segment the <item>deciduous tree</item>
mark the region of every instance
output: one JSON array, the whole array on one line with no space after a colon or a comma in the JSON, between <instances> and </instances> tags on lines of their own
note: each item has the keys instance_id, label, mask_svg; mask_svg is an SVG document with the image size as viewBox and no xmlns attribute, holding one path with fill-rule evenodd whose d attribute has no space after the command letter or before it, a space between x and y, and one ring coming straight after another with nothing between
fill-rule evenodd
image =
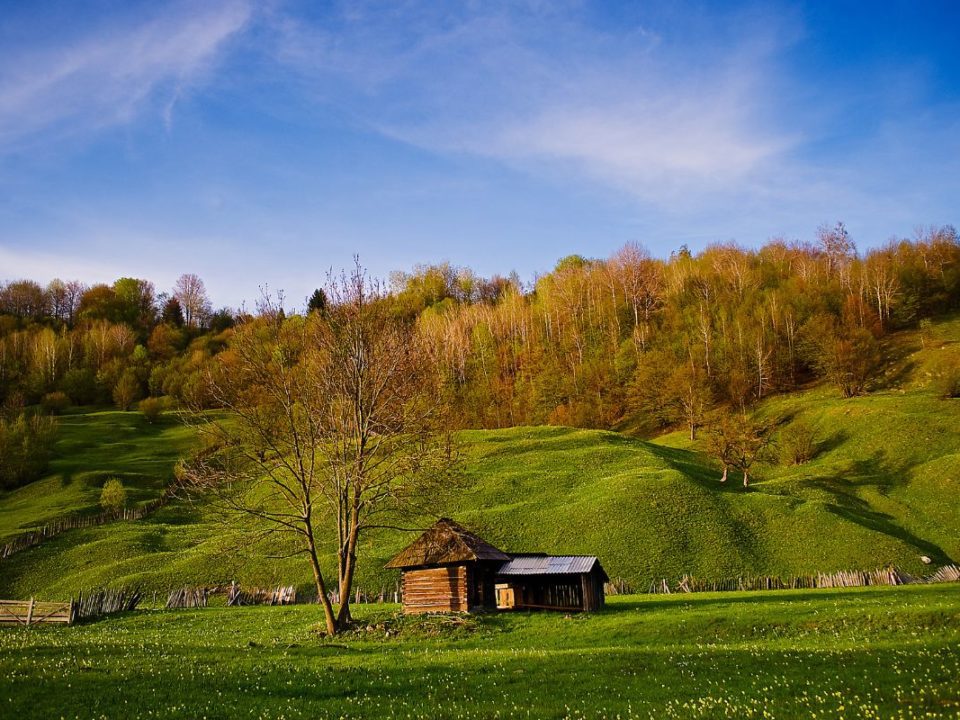
<instances>
[{"instance_id":1,"label":"deciduous tree","mask_svg":"<svg viewBox=\"0 0 960 720\"><path fill-rule=\"evenodd\" d=\"M310 564L329 633L334 633L350 621L349 597L356 570L359 541L366 530L393 519L398 512L418 508L447 484L452 457L449 439L440 420L439 390L432 381L430 359L412 327L394 318L377 285L369 282L360 266L327 286L328 313L285 318L278 312L266 312L239 327L231 347L209 376L210 389L218 404L232 412L229 422L203 421L198 427L220 451L196 458L183 473L196 487L215 493L230 509L262 520L268 532L283 532L293 537ZM341 604L335 615L328 593L330 584L321 562L322 547L336 546L336 578Z\"/></svg>"}]
</instances>

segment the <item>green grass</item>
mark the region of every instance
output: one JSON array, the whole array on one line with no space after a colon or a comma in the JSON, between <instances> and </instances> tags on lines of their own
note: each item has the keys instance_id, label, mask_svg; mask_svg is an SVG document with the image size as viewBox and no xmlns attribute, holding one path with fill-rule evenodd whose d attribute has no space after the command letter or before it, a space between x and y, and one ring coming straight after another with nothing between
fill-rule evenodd
<instances>
[{"instance_id":1,"label":"green grass","mask_svg":"<svg viewBox=\"0 0 960 720\"><path fill-rule=\"evenodd\" d=\"M59 418L58 440L48 474L40 480L9 492L0 492L0 541L65 515L98 512L100 491L104 482L111 477L119 477L127 490L129 503L134 504L152 499L170 482L174 463L190 445L191 432L171 416L165 416L156 424L150 425L140 413L112 411L86 411L79 409Z\"/></svg>"},{"instance_id":2,"label":"green grass","mask_svg":"<svg viewBox=\"0 0 960 720\"><path fill-rule=\"evenodd\" d=\"M315 606L226 608L185 611L148 610L70 628L7 629L0 632L0 699L3 717L42 718L204 717L209 718L550 718L844 717L957 718L960 712L960 586L917 586L901 588L613 598L605 611L586 616L515 613L469 618L450 630L451 620L397 619L394 607L360 606L360 632L329 640L316 633L321 611Z\"/></svg>"},{"instance_id":3,"label":"green grass","mask_svg":"<svg viewBox=\"0 0 960 720\"><path fill-rule=\"evenodd\" d=\"M942 354L960 352L960 318L936 324L937 341L921 349L916 333L903 333L891 341L892 362L884 387L867 396L844 401L832 388L822 386L768 400L760 411L793 422L801 419L819 428L820 448L815 459L798 467L763 465L751 490L718 484L719 469L680 432L646 441L611 432L546 427L462 432L466 486L455 501L439 508L507 551L597 554L609 572L644 588L657 577L675 580L686 573L709 579L764 574L786 576L844 569L871 569L892 564L917 574L928 571L919 556L928 555L938 564L960 561L960 401L938 399L931 386L931 373ZM9 559L0 574L0 596L68 598L82 587L126 583L162 590L183 585L225 583L235 579L245 584L310 584L302 559L268 557L284 549L253 541L249 524L224 525L208 505L175 503L146 520L75 531ZM54 476L0 498L0 530L27 526L66 507L95 507L101 481L111 474L144 478L143 497L159 488L189 436L177 425L151 429L138 415L111 412L66 417ZM392 586L397 576L381 568L413 535L386 530L364 538L358 580L367 590ZM86 473L96 478L88 485L61 481Z\"/></svg>"}]
</instances>

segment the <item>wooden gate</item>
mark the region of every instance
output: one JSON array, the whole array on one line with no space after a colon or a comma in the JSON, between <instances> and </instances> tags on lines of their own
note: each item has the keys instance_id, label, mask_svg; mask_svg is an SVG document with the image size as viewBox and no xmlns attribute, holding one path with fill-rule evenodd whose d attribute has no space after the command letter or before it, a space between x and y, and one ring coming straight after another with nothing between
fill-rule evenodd
<instances>
[{"instance_id":1,"label":"wooden gate","mask_svg":"<svg viewBox=\"0 0 960 720\"><path fill-rule=\"evenodd\" d=\"M47 602L35 601L32 597L29 601L0 600L0 627L21 625L28 626L39 623L70 624L73 620L74 615L72 602L63 603L59 602Z\"/></svg>"}]
</instances>

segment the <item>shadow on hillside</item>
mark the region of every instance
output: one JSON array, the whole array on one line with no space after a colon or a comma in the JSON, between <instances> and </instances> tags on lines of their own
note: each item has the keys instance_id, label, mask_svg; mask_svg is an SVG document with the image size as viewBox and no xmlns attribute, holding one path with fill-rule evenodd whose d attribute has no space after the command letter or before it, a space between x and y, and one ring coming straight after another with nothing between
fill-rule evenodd
<instances>
[{"instance_id":1,"label":"shadow on hillside","mask_svg":"<svg viewBox=\"0 0 960 720\"><path fill-rule=\"evenodd\" d=\"M853 507L849 504L842 506L834 504L826 504L826 509L844 519L857 524L869 530L889 536L917 548L919 554L927 555L933 558L935 565L954 564L953 560L942 548L915 535L897 524L891 516L877 511L871 510L866 502L860 501L861 507Z\"/></svg>"},{"instance_id":2,"label":"shadow on hillside","mask_svg":"<svg viewBox=\"0 0 960 720\"><path fill-rule=\"evenodd\" d=\"M693 451L669 447L648 443L644 443L650 452L666 462L670 468L690 479L715 491L744 493L750 491L750 488L743 488L736 475L732 475L727 483L720 483L721 470L704 461L704 457Z\"/></svg>"},{"instance_id":3,"label":"shadow on hillside","mask_svg":"<svg viewBox=\"0 0 960 720\"><path fill-rule=\"evenodd\" d=\"M850 437L849 433L844 430L838 430L816 443L816 452L814 457L822 455L833 451L841 447Z\"/></svg>"},{"instance_id":4,"label":"shadow on hillside","mask_svg":"<svg viewBox=\"0 0 960 720\"><path fill-rule=\"evenodd\" d=\"M833 477L823 477L807 479L804 484L830 496L833 500L824 504L827 510L844 519L872 531L886 535L916 548L919 554L930 555L936 562L949 563L954 562L942 548L914 534L897 524L896 519L891 515L875 510L868 501L855 494L858 489L871 487L884 496L894 487L907 483L914 464L910 459L902 457L894 458L881 448L868 457L852 460L848 469Z\"/></svg>"},{"instance_id":5,"label":"shadow on hillside","mask_svg":"<svg viewBox=\"0 0 960 720\"><path fill-rule=\"evenodd\" d=\"M576 449L596 447L598 442L608 442L617 436L610 432L578 428L552 427L531 429L530 435L525 435L513 428L507 433L492 433L484 437L481 444L493 446L502 446L486 454L487 457L510 456L519 456L527 454L543 453L545 451L567 451ZM638 441L625 438L628 442L635 443ZM525 446L521 444L526 441L530 443Z\"/></svg>"}]
</instances>

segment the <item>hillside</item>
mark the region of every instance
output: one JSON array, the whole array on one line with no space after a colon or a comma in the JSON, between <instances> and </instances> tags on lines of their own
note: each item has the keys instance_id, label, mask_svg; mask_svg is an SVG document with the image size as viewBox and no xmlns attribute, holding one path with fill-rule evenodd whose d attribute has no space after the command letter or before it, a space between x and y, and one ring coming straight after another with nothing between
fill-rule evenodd
<instances>
[{"instance_id":1,"label":"hillside","mask_svg":"<svg viewBox=\"0 0 960 720\"><path fill-rule=\"evenodd\" d=\"M156 497L169 481L176 461L191 445L192 432L172 416L164 416L157 424L149 424L141 413L109 410L88 412L75 411L58 418L58 435L55 456L45 477L13 491L0 492L0 544L13 535L36 527L66 514L88 514L100 511L99 498L103 483L110 478L119 478L127 491L129 504L134 505Z\"/></svg>"},{"instance_id":2,"label":"hillside","mask_svg":"<svg viewBox=\"0 0 960 720\"><path fill-rule=\"evenodd\" d=\"M924 570L919 556L930 555L936 564L960 561L960 401L940 399L930 386L930 369L940 356L960 350L960 319L935 326L935 341L921 347L917 333L896 335L887 387L864 397L842 400L832 388L821 386L766 401L759 412L796 422L801 419L818 428L819 454L802 466L764 465L751 489L717 483L718 469L679 432L648 441L610 432L551 427L462 432L466 488L454 504L441 508L505 550L598 554L609 572L642 588L656 577L676 578L685 573L716 578L753 574L795 574L895 564L914 573ZM0 579L0 596L68 596L79 588L126 581L161 590L179 585L238 581L259 584L309 581L305 566L297 559L267 559L279 549L252 542L248 528L224 526L208 506L172 504L149 519L72 532L5 561ZM120 474L142 500L156 491L188 437L179 426L150 427L134 413L92 413L67 417L52 475L28 487L0 497L0 531L7 534L67 510L93 508L102 479ZM413 536L395 531L382 531L365 541L359 584L369 589L393 585L394 575L381 570L383 563Z\"/></svg>"}]
</instances>

